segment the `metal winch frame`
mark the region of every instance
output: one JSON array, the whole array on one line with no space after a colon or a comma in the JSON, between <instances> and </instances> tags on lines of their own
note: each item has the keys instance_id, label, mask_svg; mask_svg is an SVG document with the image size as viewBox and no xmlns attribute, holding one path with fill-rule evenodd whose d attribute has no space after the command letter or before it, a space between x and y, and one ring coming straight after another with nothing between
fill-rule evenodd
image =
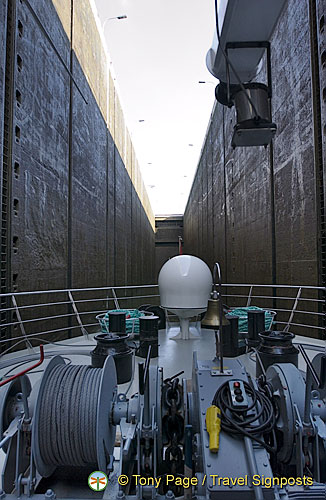
<instances>
[{"instance_id":1,"label":"metal winch frame","mask_svg":"<svg viewBox=\"0 0 326 500\"><path fill-rule=\"evenodd\" d=\"M45 395L48 390L48 382L54 369L60 365L65 366L65 361L60 355L52 358L43 374L40 384L35 384L32 392L29 378L25 375L12 381L6 388L2 395L1 401L2 403L0 416L1 428L3 429L8 411L11 395L17 390L15 397L17 401L16 406L16 415L3 435L2 443L6 441L7 448L5 462L2 474L2 480L3 490L8 493L14 490L18 497L24 495L31 496L35 491L42 477L48 477L56 470L56 465L46 462L42 456L41 447L41 441L45 439L40 433L40 416ZM114 362L112 357L108 357L103 368L100 372L100 380L97 389L96 404L96 420L89 423L96 428L96 448L97 464L100 469L105 471L112 466L115 435L115 426L109 422L109 417L116 394L116 374ZM75 401L80 397L76 394ZM85 439L89 438L85 434ZM63 382L62 387L66 386Z\"/></svg>"},{"instance_id":2,"label":"metal winch frame","mask_svg":"<svg viewBox=\"0 0 326 500\"><path fill-rule=\"evenodd\" d=\"M50 430L45 437L41 428L47 402L59 399L65 400L69 411L77 414L76 427L79 422L88 420L89 428L95 428L95 441L88 444L96 450L95 463L83 464L110 474L113 470L113 456L116 434L116 426L120 424L121 436L119 474L139 474L157 477L164 468L164 449L162 437L162 408L163 368L150 365L150 348L145 362L139 364L139 392L129 399L124 394L117 394L116 371L113 357L108 356L102 369L84 365L67 365L62 356L56 356L51 359L40 381L34 385L33 391L27 374L15 379L7 384L0 395L0 427L2 439L1 444L6 452L6 457L2 475L3 490L9 498L39 496L35 493L42 479L50 477L54 472L58 464L46 461L41 450L51 445L45 439L51 439ZM54 373L60 366L63 370L76 372L88 370L90 377L97 371L99 381L95 384L91 380L85 391L78 386L80 392L76 394L77 386L71 385L71 393L64 393L67 382L64 372L61 385L52 394ZM96 411L91 415L87 415L82 409L90 389L96 392ZM153 497L156 492L152 487L137 486L132 495L136 498ZM66 438L60 439L68 442L70 427L55 414L49 415L45 419L57 419L55 423L63 427L59 430ZM129 495L132 487L129 483L127 487L119 487L120 495ZM82 439L90 439L85 431ZM58 405L58 411L63 408ZM69 455L70 450L64 450ZM68 465L63 461L62 466Z\"/></svg>"},{"instance_id":3,"label":"metal winch frame","mask_svg":"<svg viewBox=\"0 0 326 500\"><path fill-rule=\"evenodd\" d=\"M273 365L268 368L266 374L266 379L271 389L273 399L277 406L279 415L276 424L276 431L281 434L282 447L277 451L277 459L282 465L281 471L285 472L294 470L294 474L298 477L302 477L306 469L312 473L316 482L325 481L326 477L325 467L321 467L322 460L325 466L326 434L326 383L324 369L325 355L321 353L317 354L311 363L302 346L298 345L307 364L306 378L292 363L282 363Z\"/></svg>"},{"instance_id":4,"label":"metal winch frame","mask_svg":"<svg viewBox=\"0 0 326 500\"><path fill-rule=\"evenodd\" d=\"M231 500L243 497L259 500L296 498L319 499L325 488L326 422L325 355L318 354L311 364L308 359L306 380L293 364L283 363L268 367L263 382L252 379L238 358L224 360L228 369L222 376L218 369L218 361L198 361L194 355L192 383L184 379L180 385L177 376L163 380L163 368L150 366L150 351L145 363L139 364L139 392L130 398L117 392L114 358L108 357L103 369L89 368L98 372L97 399L97 410L89 419L96 429L94 444L96 451L96 464L89 464L92 468L130 477L133 474L155 477L178 471L170 468L166 457L172 445L176 457L182 456L182 467L187 454L194 459L189 471L190 477L196 476L198 480L195 492L197 498L203 500L209 495L213 500L224 496ZM44 494L35 493L42 479L51 475L57 467L46 462L41 452L42 448L40 430L45 395L49 388L49 380L58 367L64 367L72 373L78 365L67 365L62 357L56 355L49 363L40 382L32 387L26 373L12 380L3 388L0 400L0 445L6 452L5 466L2 473L4 496L9 500L32 497L36 500L43 500ZM242 380L259 391L261 382L268 390L276 412L275 430L280 438L274 463L265 448L249 438L236 438L221 430L219 453L213 454L209 449L205 417L206 408L211 404L215 392L226 380ZM276 487L272 488L245 486L232 488L211 484L208 479L213 474L234 476L243 474L273 477L275 472L301 476L310 470L315 480L313 486L304 489L295 487L289 491ZM136 486L130 482L127 486L117 488L115 495L121 499L127 496L129 500L148 499L170 499L183 493L179 491L156 490L154 486ZM175 437L176 429L172 429L167 439L165 425L176 425L176 421L182 422L184 429L190 430L190 441ZM112 464L117 424L121 431L120 457L118 469ZM55 493L48 489L45 498L55 498ZM71 394L72 406L78 400ZM191 499L191 491L185 491L186 496Z\"/></svg>"}]
</instances>

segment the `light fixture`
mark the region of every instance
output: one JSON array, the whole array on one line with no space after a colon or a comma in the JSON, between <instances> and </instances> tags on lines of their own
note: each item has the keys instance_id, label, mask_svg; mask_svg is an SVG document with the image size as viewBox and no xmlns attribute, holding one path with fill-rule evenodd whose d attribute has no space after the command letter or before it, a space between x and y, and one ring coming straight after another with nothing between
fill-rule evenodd
<instances>
[{"instance_id":1,"label":"light fixture","mask_svg":"<svg viewBox=\"0 0 326 500\"><path fill-rule=\"evenodd\" d=\"M106 24L106 23L110 21L111 20L119 20L126 19L127 17L127 15L121 15L119 16L111 17L104 20L104 22L102 26L103 32Z\"/></svg>"},{"instance_id":2,"label":"light fixture","mask_svg":"<svg viewBox=\"0 0 326 500\"><path fill-rule=\"evenodd\" d=\"M197 82L200 84L211 84L216 85L216 82L210 81L205 81L201 80Z\"/></svg>"}]
</instances>

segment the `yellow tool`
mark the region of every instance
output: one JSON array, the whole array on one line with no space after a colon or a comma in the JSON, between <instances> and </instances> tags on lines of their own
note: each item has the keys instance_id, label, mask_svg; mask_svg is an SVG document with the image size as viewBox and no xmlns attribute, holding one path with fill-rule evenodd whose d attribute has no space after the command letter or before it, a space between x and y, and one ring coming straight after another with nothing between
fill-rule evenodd
<instances>
[{"instance_id":1,"label":"yellow tool","mask_svg":"<svg viewBox=\"0 0 326 500\"><path fill-rule=\"evenodd\" d=\"M206 412L206 427L209 434L209 448L212 453L217 453L219 448L219 438L221 426L221 411L217 406L213 405L208 408Z\"/></svg>"}]
</instances>

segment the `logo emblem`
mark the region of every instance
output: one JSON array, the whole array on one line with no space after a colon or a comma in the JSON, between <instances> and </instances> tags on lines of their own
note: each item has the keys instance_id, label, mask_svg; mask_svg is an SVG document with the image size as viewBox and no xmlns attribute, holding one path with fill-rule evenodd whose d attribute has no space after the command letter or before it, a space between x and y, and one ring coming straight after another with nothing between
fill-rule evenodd
<instances>
[{"instance_id":1,"label":"logo emblem","mask_svg":"<svg viewBox=\"0 0 326 500\"><path fill-rule=\"evenodd\" d=\"M88 480L88 485L92 490L97 491L101 491L105 489L108 483L108 478L106 474L100 471L94 471L89 475Z\"/></svg>"}]
</instances>

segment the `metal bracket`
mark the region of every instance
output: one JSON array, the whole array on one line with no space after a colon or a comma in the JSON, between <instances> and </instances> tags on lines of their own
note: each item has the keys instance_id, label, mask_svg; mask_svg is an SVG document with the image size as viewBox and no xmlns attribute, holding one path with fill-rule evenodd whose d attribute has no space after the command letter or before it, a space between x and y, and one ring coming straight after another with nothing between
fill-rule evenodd
<instances>
[{"instance_id":1,"label":"metal bracket","mask_svg":"<svg viewBox=\"0 0 326 500\"><path fill-rule=\"evenodd\" d=\"M134 438L136 433L136 429L137 425L134 423L127 423L126 418L122 418L120 422L121 436L122 440L124 441L122 454L125 456L129 455L130 448L132 441Z\"/></svg>"},{"instance_id":2,"label":"metal bracket","mask_svg":"<svg viewBox=\"0 0 326 500\"><path fill-rule=\"evenodd\" d=\"M296 417L295 431L296 455L296 462L299 469L299 470L296 471L297 475L297 477L303 477L303 441L303 427L302 420L300 414L300 413L296 404L293 405L295 411Z\"/></svg>"},{"instance_id":3,"label":"metal bracket","mask_svg":"<svg viewBox=\"0 0 326 500\"><path fill-rule=\"evenodd\" d=\"M110 474L114 469L114 455L109 455L109 460L107 466L107 470Z\"/></svg>"},{"instance_id":4,"label":"metal bracket","mask_svg":"<svg viewBox=\"0 0 326 500\"><path fill-rule=\"evenodd\" d=\"M258 48L262 48L266 50L267 58L266 56L267 75L268 97L271 98L272 96L272 87L271 64L271 58L270 41L247 41L243 42L228 42L225 47L226 54L228 54L228 49L254 48L252 49ZM230 94L230 78L228 78L228 97Z\"/></svg>"},{"instance_id":5,"label":"metal bracket","mask_svg":"<svg viewBox=\"0 0 326 500\"><path fill-rule=\"evenodd\" d=\"M11 421L9 426L5 432L4 433L4 437L0 442L0 450L8 440L12 438L12 437L18 430L19 423L21 419L20 415L16 417Z\"/></svg>"}]
</instances>

